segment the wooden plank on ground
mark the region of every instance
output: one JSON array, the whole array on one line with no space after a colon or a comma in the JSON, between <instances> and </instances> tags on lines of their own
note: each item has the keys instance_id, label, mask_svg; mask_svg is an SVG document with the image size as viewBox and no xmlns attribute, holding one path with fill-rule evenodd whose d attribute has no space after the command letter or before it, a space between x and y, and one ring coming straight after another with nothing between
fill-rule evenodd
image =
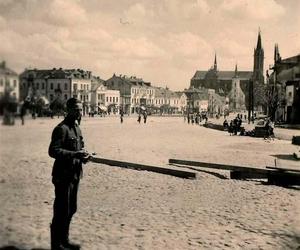
<instances>
[{"instance_id":1,"label":"wooden plank on ground","mask_svg":"<svg viewBox=\"0 0 300 250\"><path fill-rule=\"evenodd\" d=\"M271 171L268 175L268 184L278 185L283 186L287 186L300 185L300 174L298 173L287 172L275 171Z\"/></svg>"},{"instance_id":2,"label":"wooden plank on ground","mask_svg":"<svg viewBox=\"0 0 300 250\"><path fill-rule=\"evenodd\" d=\"M196 178L196 173L188 171L185 171L167 168L152 166L141 164L114 160L102 158L95 157L91 157L90 161L95 163L99 163L107 165L120 167L138 170L142 170L154 172L169 175L178 177L183 178L188 178L192 179Z\"/></svg>"},{"instance_id":3,"label":"wooden plank on ground","mask_svg":"<svg viewBox=\"0 0 300 250\"><path fill-rule=\"evenodd\" d=\"M300 173L300 169L298 168L299 169L295 168L291 168L277 167L268 166L265 168L269 169L281 171L288 172L296 172Z\"/></svg>"},{"instance_id":4,"label":"wooden plank on ground","mask_svg":"<svg viewBox=\"0 0 300 250\"><path fill-rule=\"evenodd\" d=\"M185 165L201 167L208 168L218 169L222 170L237 171L251 172L256 173L266 174L271 170L266 169L262 169L251 167L238 166L234 165L220 164L203 162L193 161L184 160L174 159L169 159L169 163Z\"/></svg>"},{"instance_id":5,"label":"wooden plank on ground","mask_svg":"<svg viewBox=\"0 0 300 250\"><path fill-rule=\"evenodd\" d=\"M268 174L266 173L261 173L253 172L234 170L235 171L230 171L230 178L233 179L239 180L250 179L266 179L268 178Z\"/></svg>"}]
</instances>

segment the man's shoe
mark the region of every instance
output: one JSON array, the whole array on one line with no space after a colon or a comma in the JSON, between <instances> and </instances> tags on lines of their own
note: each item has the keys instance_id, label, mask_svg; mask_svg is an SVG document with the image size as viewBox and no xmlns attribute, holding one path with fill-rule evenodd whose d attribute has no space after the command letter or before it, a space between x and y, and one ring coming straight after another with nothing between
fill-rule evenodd
<instances>
[{"instance_id":1,"label":"man's shoe","mask_svg":"<svg viewBox=\"0 0 300 250\"><path fill-rule=\"evenodd\" d=\"M81 248L80 244L76 244L76 243L69 241L67 241L65 242L61 245L67 249L74 250L80 250L80 246Z\"/></svg>"}]
</instances>

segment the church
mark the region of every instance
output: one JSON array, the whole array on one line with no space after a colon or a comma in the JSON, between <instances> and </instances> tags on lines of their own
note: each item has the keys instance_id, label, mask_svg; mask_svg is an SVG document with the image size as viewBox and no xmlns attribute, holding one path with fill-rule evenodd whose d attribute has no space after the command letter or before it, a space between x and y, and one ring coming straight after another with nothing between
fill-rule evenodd
<instances>
[{"instance_id":1,"label":"church","mask_svg":"<svg viewBox=\"0 0 300 250\"><path fill-rule=\"evenodd\" d=\"M229 71L223 71L218 69L217 62L217 56L215 53L214 63L210 70L205 71L197 70L190 82L190 88L199 88L214 89L216 93L222 96L225 96L229 98L229 110L239 110L246 109L246 105L248 102L248 86L250 81L252 81L256 84L264 84L263 68L264 62L264 51L262 45L260 30L258 34L257 45L254 49L254 60L253 71L239 71L236 64L235 70Z\"/></svg>"}]
</instances>

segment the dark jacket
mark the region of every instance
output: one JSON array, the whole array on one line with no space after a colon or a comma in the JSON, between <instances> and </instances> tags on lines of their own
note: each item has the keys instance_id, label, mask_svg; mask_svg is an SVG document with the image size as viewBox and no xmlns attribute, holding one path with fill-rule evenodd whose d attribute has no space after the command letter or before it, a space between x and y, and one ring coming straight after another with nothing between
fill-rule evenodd
<instances>
[{"instance_id":1,"label":"dark jacket","mask_svg":"<svg viewBox=\"0 0 300 250\"><path fill-rule=\"evenodd\" d=\"M55 158L52 173L52 181L55 182L63 181L66 182L71 182L75 180L79 180L82 175L82 164L80 160L75 157L75 153L83 148L84 146L83 138L79 126L75 123L71 123L66 119L63 121L54 128L51 141L48 152L50 157Z\"/></svg>"}]
</instances>

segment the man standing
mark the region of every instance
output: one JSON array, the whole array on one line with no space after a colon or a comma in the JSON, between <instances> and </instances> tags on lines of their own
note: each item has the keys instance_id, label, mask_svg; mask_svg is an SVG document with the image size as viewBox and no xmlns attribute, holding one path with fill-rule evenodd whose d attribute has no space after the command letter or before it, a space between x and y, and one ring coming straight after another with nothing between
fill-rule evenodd
<instances>
[{"instance_id":1,"label":"man standing","mask_svg":"<svg viewBox=\"0 0 300 250\"><path fill-rule=\"evenodd\" d=\"M53 216L52 223L50 227L51 235L51 250L80 249L80 245L69 242L69 229L72 217L75 213L77 209L77 195L80 178L82 177L82 163L86 163L89 159L90 155L84 150L84 144L82 135L78 123L81 119L82 105L80 101L75 98L71 98L66 102L67 110L67 114L64 120L54 128L51 141L49 148L49 156L55 159L52 172L52 181L55 187L55 198L53 208Z\"/></svg>"}]
</instances>

